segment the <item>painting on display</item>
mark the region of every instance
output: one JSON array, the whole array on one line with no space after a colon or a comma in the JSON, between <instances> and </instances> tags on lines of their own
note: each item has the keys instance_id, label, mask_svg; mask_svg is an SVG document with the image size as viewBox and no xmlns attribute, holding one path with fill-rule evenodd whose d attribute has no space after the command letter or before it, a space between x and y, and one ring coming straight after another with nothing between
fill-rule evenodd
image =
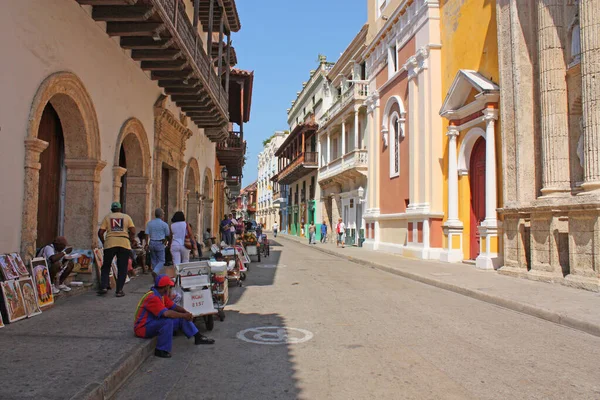
<instances>
[{"instance_id":1,"label":"painting on display","mask_svg":"<svg viewBox=\"0 0 600 400\"><path fill-rule=\"evenodd\" d=\"M26 312L28 317L40 314L42 312L39 305L36 290L32 278L28 277L27 278L23 278L18 281L23 296L25 307Z\"/></svg>"},{"instance_id":2,"label":"painting on display","mask_svg":"<svg viewBox=\"0 0 600 400\"><path fill-rule=\"evenodd\" d=\"M25 308L25 304L21 288L18 282L14 280L3 282L1 282L2 293L4 301L5 308L9 322L14 322L22 319L27 316Z\"/></svg>"},{"instance_id":3,"label":"painting on display","mask_svg":"<svg viewBox=\"0 0 600 400\"><path fill-rule=\"evenodd\" d=\"M80 273L92 273L92 261L95 256L94 252L91 250L87 250L75 249L72 254L76 255L78 257L72 257L74 263L74 267L73 272Z\"/></svg>"},{"instance_id":4,"label":"painting on display","mask_svg":"<svg viewBox=\"0 0 600 400\"><path fill-rule=\"evenodd\" d=\"M42 308L52 305L54 302L49 272L45 258L42 257L38 258L34 258L31 262L31 274L39 307Z\"/></svg>"},{"instance_id":5,"label":"painting on display","mask_svg":"<svg viewBox=\"0 0 600 400\"><path fill-rule=\"evenodd\" d=\"M21 277L29 277L29 272L26 267L21 257L18 253L12 253L9 258L10 259L11 259L18 272Z\"/></svg>"},{"instance_id":6,"label":"painting on display","mask_svg":"<svg viewBox=\"0 0 600 400\"><path fill-rule=\"evenodd\" d=\"M5 280L11 280L16 279L20 276L14 264L7 255L0 255L0 267L2 271L2 274Z\"/></svg>"}]
</instances>

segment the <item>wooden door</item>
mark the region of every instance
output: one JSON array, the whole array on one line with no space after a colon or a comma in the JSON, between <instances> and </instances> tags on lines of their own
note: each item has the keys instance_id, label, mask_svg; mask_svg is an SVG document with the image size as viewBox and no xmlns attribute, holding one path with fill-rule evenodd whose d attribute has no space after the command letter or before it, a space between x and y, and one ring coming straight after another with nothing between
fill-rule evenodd
<instances>
[{"instance_id":1,"label":"wooden door","mask_svg":"<svg viewBox=\"0 0 600 400\"><path fill-rule=\"evenodd\" d=\"M485 139L479 138L472 150L470 164L470 173L471 205L470 228L470 251L471 259L475 259L480 254L480 237L478 227L485 218L485 171L486 167L485 154Z\"/></svg>"},{"instance_id":2,"label":"wooden door","mask_svg":"<svg viewBox=\"0 0 600 400\"><path fill-rule=\"evenodd\" d=\"M162 167L161 186L161 207L164 212L164 218L166 222L169 214L169 180L170 170L164 166Z\"/></svg>"},{"instance_id":3,"label":"wooden door","mask_svg":"<svg viewBox=\"0 0 600 400\"><path fill-rule=\"evenodd\" d=\"M41 166L39 180L39 191L37 225L37 247L52 243L55 237L59 235L60 215L60 200L61 178L64 161L64 141L61 123L57 113L49 103L44 110L40 123L38 134L38 138L49 143L49 146L40 154L40 162Z\"/></svg>"}]
</instances>

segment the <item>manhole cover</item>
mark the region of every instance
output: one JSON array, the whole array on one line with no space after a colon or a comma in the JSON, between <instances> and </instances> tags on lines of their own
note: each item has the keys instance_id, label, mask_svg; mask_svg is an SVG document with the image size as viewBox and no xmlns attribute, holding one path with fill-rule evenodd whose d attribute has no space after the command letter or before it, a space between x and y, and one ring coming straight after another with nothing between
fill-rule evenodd
<instances>
[{"instance_id":1,"label":"manhole cover","mask_svg":"<svg viewBox=\"0 0 600 400\"><path fill-rule=\"evenodd\" d=\"M240 331L236 335L238 339L251 343L269 345L292 344L297 344L306 342L313 338L313 333L304 329L286 327L270 326L260 327L250 328Z\"/></svg>"}]
</instances>

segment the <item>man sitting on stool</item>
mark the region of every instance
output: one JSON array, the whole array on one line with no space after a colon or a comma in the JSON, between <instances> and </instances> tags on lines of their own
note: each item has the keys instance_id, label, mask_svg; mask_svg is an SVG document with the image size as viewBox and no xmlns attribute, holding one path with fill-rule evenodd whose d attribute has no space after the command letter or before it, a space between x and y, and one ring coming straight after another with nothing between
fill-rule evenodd
<instances>
[{"instance_id":1,"label":"man sitting on stool","mask_svg":"<svg viewBox=\"0 0 600 400\"><path fill-rule=\"evenodd\" d=\"M64 284L64 282L74 268L74 261L65 259L65 255L72 253L72 248L68 247L67 239L61 235L55 239L53 243L42 248L39 252L38 257L42 257L46 258L49 267L52 286L52 291L54 295L58 294L61 290L66 292L71 291L71 288Z\"/></svg>"},{"instance_id":2,"label":"man sitting on stool","mask_svg":"<svg viewBox=\"0 0 600 400\"><path fill-rule=\"evenodd\" d=\"M155 356L165 358L171 358L172 340L175 331L180 330L189 338L194 337L196 345L203 344L213 344L214 340L200 334L193 322L193 315L183 308L175 304L171 299L169 295L170 288L174 286L172 279L166 275L158 275L155 280L155 284L150 291L146 293L138 304L135 316L134 332L136 336L143 338L152 338L158 336L158 342L155 351Z\"/></svg>"}]
</instances>

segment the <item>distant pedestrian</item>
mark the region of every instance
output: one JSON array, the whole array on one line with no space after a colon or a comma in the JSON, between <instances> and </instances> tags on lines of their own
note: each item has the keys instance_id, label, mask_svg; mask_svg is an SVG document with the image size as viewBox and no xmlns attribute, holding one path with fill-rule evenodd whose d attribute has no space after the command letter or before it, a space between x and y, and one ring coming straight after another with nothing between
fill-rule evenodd
<instances>
[{"instance_id":1,"label":"distant pedestrian","mask_svg":"<svg viewBox=\"0 0 600 400\"><path fill-rule=\"evenodd\" d=\"M308 229L309 233L309 244L316 244L315 236L316 232L316 226L314 225L314 221L311 221L311 222Z\"/></svg>"},{"instance_id":2,"label":"distant pedestrian","mask_svg":"<svg viewBox=\"0 0 600 400\"><path fill-rule=\"evenodd\" d=\"M130 216L121 212L122 208L120 202L113 202L111 205L111 212L103 220L100 228L98 232L98 236L104 247L103 262L101 270L101 279L100 288L98 294L103 295L107 293L109 286L109 278L112 261L116 256L117 262L118 273L116 285L116 297L124 297L123 287L125 283L131 251L131 243L135 238L135 226Z\"/></svg>"},{"instance_id":3,"label":"distant pedestrian","mask_svg":"<svg viewBox=\"0 0 600 400\"><path fill-rule=\"evenodd\" d=\"M168 224L163 220L164 216L164 211L160 208L155 209L155 219L149 221L146 227L146 239L150 253L151 263L152 268L155 273L159 274L165 263L165 250L170 232Z\"/></svg>"},{"instance_id":4,"label":"distant pedestrian","mask_svg":"<svg viewBox=\"0 0 600 400\"><path fill-rule=\"evenodd\" d=\"M273 228L274 237L277 237L278 230L278 226L277 222L274 222L272 230Z\"/></svg>"},{"instance_id":5,"label":"distant pedestrian","mask_svg":"<svg viewBox=\"0 0 600 400\"><path fill-rule=\"evenodd\" d=\"M343 218L339 218L337 226L336 225L337 241L336 246L338 247L341 245L343 249L345 246L345 225L342 219Z\"/></svg>"},{"instance_id":6,"label":"distant pedestrian","mask_svg":"<svg viewBox=\"0 0 600 400\"><path fill-rule=\"evenodd\" d=\"M230 230L229 230L231 222L228 217L229 216L225 215L220 223L221 237L221 242L225 242L225 244L229 244L229 236Z\"/></svg>"},{"instance_id":7,"label":"distant pedestrian","mask_svg":"<svg viewBox=\"0 0 600 400\"><path fill-rule=\"evenodd\" d=\"M322 243L326 243L327 239L327 226L326 221L323 221L322 225L321 226L321 237L320 242Z\"/></svg>"}]
</instances>

